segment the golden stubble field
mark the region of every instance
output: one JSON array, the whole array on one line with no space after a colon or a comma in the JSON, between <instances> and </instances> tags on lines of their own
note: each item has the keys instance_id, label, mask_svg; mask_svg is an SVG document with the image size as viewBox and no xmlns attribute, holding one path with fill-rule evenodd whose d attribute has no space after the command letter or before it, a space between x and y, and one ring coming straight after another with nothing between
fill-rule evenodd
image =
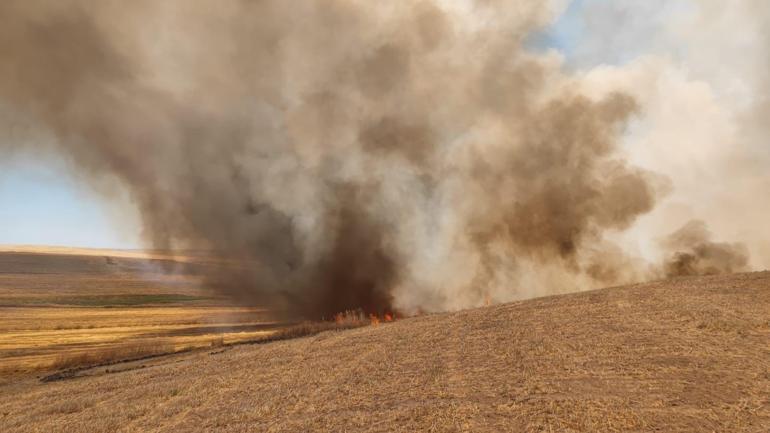
<instances>
[{"instance_id":1,"label":"golden stubble field","mask_svg":"<svg viewBox=\"0 0 770 433\"><path fill-rule=\"evenodd\" d=\"M51 248L15 248L0 249L0 383L66 368L248 340L268 335L281 325L261 309L237 306L202 288L198 273L201 260L194 257L172 257L168 255L120 251Z\"/></svg>"},{"instance_id":2,"label":"golden stubble field","mask_svg":"<svg viewBox=\"0 0 770 433\"><path fill-rule=\"evenodd\" d=\"M453 313L420 316L389 323L265 344L221 347L82 371L75 377L44 384L32 378L0 385L0 431L25 432L259 432L654 432L770 432L770 272L716 277L686 278L537 299Z\"/></svg>"}]
</instances>

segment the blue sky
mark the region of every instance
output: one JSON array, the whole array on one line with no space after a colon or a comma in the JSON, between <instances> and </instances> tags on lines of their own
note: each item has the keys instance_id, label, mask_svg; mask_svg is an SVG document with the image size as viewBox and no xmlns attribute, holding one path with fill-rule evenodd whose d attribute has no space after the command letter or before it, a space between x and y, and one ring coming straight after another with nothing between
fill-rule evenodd
<instances>
[{"instance_id":1,"label":"blue sky","mask_svg":"<svg viewBox=\"0 0 770 433\"><path fill-rule=\"evenodd\" d=\"M532 44L537 48L551 48L556 49L563 53L568 60L575 51L582 32L584 24L582 19L581 12L585 5L586 0L574 0L570 2L565 11L550 28L532 38Z\"/></svg>"},{"instance_id":2,"label":"blue sky","mask_svg":"<svg viewBox=\"0 0 770 433\"><path fill-rule=\"evenodd\" d=\"M9 158L5 155L0 155L0 244L47 245L105 248L140 248L141 244L137 235L138 229L134 227L118 227L110 216L110 210L95 192L89 190L87 186L77 182L61 161L29 158ZM564 52L568 59L573 52L583 30L580 11L587 0L574 0L566 12L548 31L534 37L532 43L535 48L554 48Z\"/></svg>"},{"instance_id":3,"label":"blue sky","mask_svg":"<svg viewBox=\"0 0 770 433\"><path fill-rule=\"evenodd\" d=\"M115 227L105 203L84 185L78 184L63 166L51 160L14 159L0 164L0 244L47 245L85 247L124 248L140 248L138 239ZM127 232L135 233L135 227Z\"/></svg>"}]
</instances>

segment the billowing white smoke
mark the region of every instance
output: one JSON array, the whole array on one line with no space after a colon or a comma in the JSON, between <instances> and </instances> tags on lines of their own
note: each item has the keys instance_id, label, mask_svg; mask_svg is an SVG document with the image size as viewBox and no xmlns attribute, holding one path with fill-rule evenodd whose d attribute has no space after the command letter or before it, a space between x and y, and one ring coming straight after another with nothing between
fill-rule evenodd
<instances>
[{"instance_id":1,"label":"billowing white smoke","mask_svg":"<svg viewBox=\"0 0 770 433\"><path fill-rule=\"evenodd\" d=\"M770 269L770 200L766 194L770 189L770 21L770 3L760 0L719 1L715 0L633 1L589 1L584 2L582 13L591 24L602 24L585 28L586 34L573 59L594 95L602 95L609 86L633 95L643 108L624 140L624 146L630 161L666 176L671 183L671 191L651 213L640 219L634 228L623 234L625 250L637 249L653 262L669 252L658 249L659 238L692 220L704 220L716 239L742 243L748 247L752 269Z\"/></svg>"}]
</instances>

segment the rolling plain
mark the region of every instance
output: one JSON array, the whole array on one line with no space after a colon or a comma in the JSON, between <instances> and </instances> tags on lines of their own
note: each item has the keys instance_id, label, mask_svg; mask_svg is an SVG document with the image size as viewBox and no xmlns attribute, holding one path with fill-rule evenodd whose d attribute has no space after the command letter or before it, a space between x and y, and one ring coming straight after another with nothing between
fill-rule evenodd
<instances>
[{"instance_id":1,"label":"rolling plain","mask_svg":"<svg viewBox=\"0 0 770 433\"><path fill-rule=\"evenodd\" d=\"M482 432L770 432L770 272L724 276L690 277L529 300L463 311L406 318L393 322L263 344L212 345L205 341L223 335L226 340L240 338L238 332L208 332L179 336L179 330L260 325L269 322L261 312L217 305L214 294L196 291L186 279L143 287L136 282L106 283L118 277L59 277L48 282L64 289L57 294L78 305L53 305L52 292L28 287L30 295L22 297L10 281L21 276L3 273L4 299L16 298L14 307L3 307L3 366L33 356L43 357L61 350L114 345L143 338L171 339L174 345L197 344L206 348L152 358L82 369L75 374L45 383L32 375L17 375L0 384L0 432L132 432L241 431ZM108 287L100 296L115 296L109 307L84 304L82 287ZM22 334L39 335L42 343L31 346ZM102 257L94 259L94 269L103 269L107 260ZM136 293L152 297L137 305ZM66 329L50 329L57 324L68 324ZM64 343L70 332L76 342ZM90 335L88 343L77 335Z\"/></svg>"}]
</instances>

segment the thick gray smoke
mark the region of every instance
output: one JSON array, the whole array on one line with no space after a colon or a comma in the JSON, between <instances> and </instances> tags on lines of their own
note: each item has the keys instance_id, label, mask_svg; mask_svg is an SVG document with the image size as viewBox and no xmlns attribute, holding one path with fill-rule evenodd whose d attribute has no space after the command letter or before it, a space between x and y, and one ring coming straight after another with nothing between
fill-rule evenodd
<instances>
[{"instance_id":1,"label":"thick gray smoke","mask_svg":"<svg viewBox=\"0 0 770 433\"><path fill-rule=\"evenodd\" d=\"M0 3L0 101L13 111L33 119L56 136L59 149L94 182L115 179L127 186L140 211L149 244L160 249L194 248L214 251L231 265L210 274L210 284L242 299L287 309L301 316L318 317L357 307L370 312L450 309L479 304L490 296L500 300L557 290L563 286L609 284L639 277L639 266L603 237L606 231L622 231L653 207L661 189L657 177L622 160L616 144L628 121L639 109L633 97L609 90L591 98L551 54L533 54L524 48L528 35L546 25L552 14L547 2L450 2L424 1L362 2L335 0L291 2L278 0L88 2L73 0L5 0Z\"/></svg>"},{"instance_id":2,"label":"thick gray smoke","mask_svg":"<svg viewBox=\"0 0 770 433\"><path fill-rule=\"evenodd\" d=\"M662 243L663 248L671 253L664 265L665 274L670 277L677 276L709 275L729 273L747 270L749 261L747 247L739 243L722 243L712 241L712 236L703 221L693 220L667 237Z\"/></svg>"}]
</instances>

